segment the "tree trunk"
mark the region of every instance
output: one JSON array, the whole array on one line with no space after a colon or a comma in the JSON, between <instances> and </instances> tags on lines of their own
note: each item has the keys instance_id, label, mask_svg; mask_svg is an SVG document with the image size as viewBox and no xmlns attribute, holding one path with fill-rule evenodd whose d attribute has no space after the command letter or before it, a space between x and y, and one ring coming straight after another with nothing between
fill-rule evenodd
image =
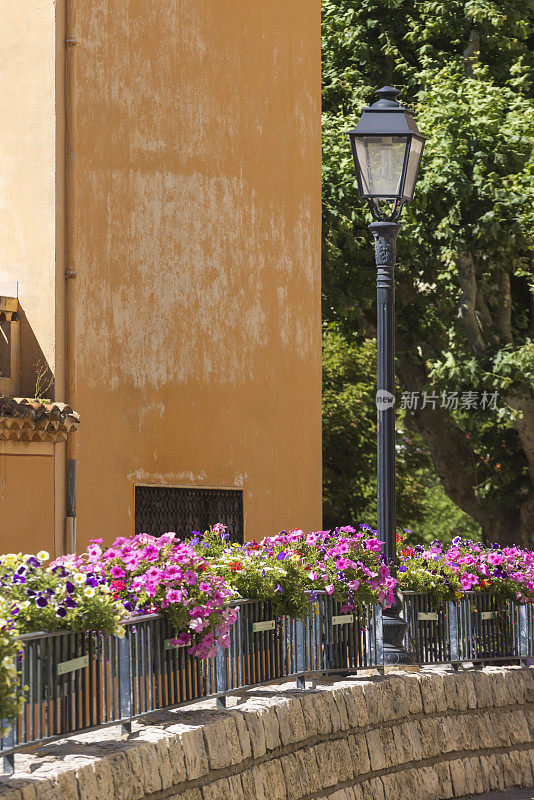
<instances>
[{"instance_id":1,"label":"tree trunk","mask_svg":"<svg viewBox=\"0 0 534 800\"><path fill-rule=\"evenodd\" d=\"M456 424L449 413L444 409L419 409L406 412L406 424L423 437L429 449L437 473L448 496L481 526L484 540L489 543L496 542L506 545L532 546L532 534L534 522L534 503L529 500L516 510L485 501L476 490L492 473L486 465L474 454L466 435Z\"/></svg>"}]
</instances>

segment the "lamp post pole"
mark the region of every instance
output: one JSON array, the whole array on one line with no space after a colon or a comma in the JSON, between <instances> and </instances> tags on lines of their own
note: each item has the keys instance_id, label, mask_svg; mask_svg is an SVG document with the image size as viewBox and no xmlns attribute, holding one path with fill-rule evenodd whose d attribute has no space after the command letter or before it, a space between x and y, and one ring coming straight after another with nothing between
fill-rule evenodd
<instances>
[{"instance_id":1,"label":"lamp post pole","mask_svg":"<svg viewBox=\"0 0 534 800\"><path fill-rule=\"evenodd\" d=\"M397 236L402 226L392 221L376 221L369 226L375 240L375 255L377 270L377 393L376 397L377 413L377 516L379 537L384 543L384 555L396 574L397 561L396 546L395 423L395 278L394 274ZM385 610L383 618L384 646L384 660L386 664L412 664L412 658L402 645L407 625L400 617L401 603L397 594L393 606Z\"/></svg>"},{"instance_id":2,"label":"lamp post pole","mask_svg":"<svg viewBox=\"0 0 534 800\"><path fill-rule=\"evenodd\" d=\"M396 99L400 92L392 86L384 86L376 92L378 100L365 109L357 125L349 134L360 195L368 201L374 221L369 227L374 237L377 274L377 508L378 535L384 544L383 554L386 561L397 575L395 471L395 367L394 274L397 236L401 227L398 222L404 206L412 200L424 146L425 138L418 129L410 110L401 105ZM384 660L386 664L412 664L412 658L402 645L407 625L399 616L402 606L400 595L396 594L394 604L383 614Z\"/></svg>"},{"instance_id":3,"label":"lamp post pole","mask_svg":"<svg viewBox=\"0 0 534 800\"><path fill-rule=\"evenodd\" d=\"M396 529L395 462L395 407L394 403L395 381L394 357L395 353L395 296L394 275L396 244L396 239L401 226L393 222L374 222L369 226L375 240L375 255L377 270L377 394L376 398L377 412L377 509L378 529L384 544L384 553L387 561L396 561Z\"/></svg>"}]
</instances>

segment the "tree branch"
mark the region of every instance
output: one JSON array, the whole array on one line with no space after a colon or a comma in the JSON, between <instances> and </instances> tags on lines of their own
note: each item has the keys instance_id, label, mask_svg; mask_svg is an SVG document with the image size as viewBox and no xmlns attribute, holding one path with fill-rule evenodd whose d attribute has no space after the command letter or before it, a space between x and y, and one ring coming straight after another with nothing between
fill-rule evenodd
<instances>
[{"instance_id":1,"label":"tree branch","mask_svg":"<svg viewBox=\"0 0 534 800\"><path fill-rule=\"evenodd\" d=\"M501 306L497 318L497 324L503 339L508 342L512 342L513 340L511 324L512 306L510 278L508 273L504 273L500 281L501 301Z\"/></svg>"},{"instance_id":2,"label":"tree branch","mask_svg":"<svg viewBox=\"0 0 534 800\"><path fill-rule=\"evenodd\" d=\"M458 269L458 278L461 292L459 306L459 316L463 324L468 339L477 357L485 357L487 350L482 334L481 329L476 313L477 287L474 263L472 255L465 251L459 254L457 265Z\"/></svg>"},{"instance_id":3,"label":"tree branch","mask_svg":"<svg viewBox=\"0 0 534 800\"><path fill-rule=\"evenodd\" d=\"M527 460L531 482L534 486L534 401L527 398L514 395L506 395L506 400L511 407L520 413L512 423L517 431Z\"/></svg>"},{"instance_id":4,"label":"tree branch","mask_svg":"<svg viewBox=\"0 0 534 800\"><path fill-rule=\"evenodd\" d=\"M499 345L499 338L495 332L495 325L485 298L482 290L477 289L476 306L479 323L483 330L485 335L490 338L492 345Z\"/></svg>"},{"instance_id":5,"label":"tree branch","mask_svg":"<svg viewBox=\"0 0 534 800\"><path fill-rule=\"evenodd\" d=\"M527 332L529 336L534 337L534 291L532 288L530 291L530 304L529 323Z\"/></svg>"}]
</instances>

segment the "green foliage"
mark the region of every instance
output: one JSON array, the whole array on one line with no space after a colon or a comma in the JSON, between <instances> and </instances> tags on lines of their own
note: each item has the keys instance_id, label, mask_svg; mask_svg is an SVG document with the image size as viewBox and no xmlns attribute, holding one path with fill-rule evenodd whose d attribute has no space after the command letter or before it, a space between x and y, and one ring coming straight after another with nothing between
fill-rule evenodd
<instances>
[{"instance_id":1,"label":"green foliage","mask_svg":"<svg viewBox=\"0 0 534 800\"><path fill-rule=\"evenodd\" d=\"M498 412L479 409L449 413L453 424L467 434L471 447L469 485L461 504L486 527L490 515L510 514L510 526L519 525L519 508L534 501L533 466L528 464L532 427L526 426L534 406L534 270L532 266L534 103L532 99L532 3L528 0L448 0L444 2L416 2L409 0L323 0L324 217L323 252L324 315L367 358L366 342L375 336L375 267L368 225L370 217L358 195L347 134L377 87L389 83L403 89L402 101L412 108L421 131L428 137L414 203L405 211L398 245L397 284L397 366L403 390L500 391ZM326 454L326 502L341 490L330 480L333 451ZM327 440L333 401L327 394L325 427ZM434 463L439 456L437 437L427 440ZM371 447L362 454L362 466L370 463ZM328 394L330 365L324 364ZM416 419L407 418L406 423L418 429ZM373 414L373 403L362 414Z\"/></svg>"},{"instance_id":2,"label":"green foliage","mask_svg":"<svg viewBox=\"0 0 534 800\"><path fill-rule=\"evenodd\" d=\"M351 340L344 336L337 325L332 323L324 326L323 339L323 447L324 523L326 528L333 528L342 520L364 520L376 525L376 418L375 395L376 344L374 340L353 336ZM465 535L474 540L480 539L480 527L448 498L433 470L427 447L421 437L405 430L403 412L397 411L397 519L399 528L410 528L409 544L429 543L436 538L447 544L457 535Z\"/></svg>"},{"instance_id":3,"label":"green foliage","mask_svg":"<svg viewBox=\"0 0 534 800\"><path fill-rule=\"evenodd\" d=\"M427 468L421 471L419 476L424 489L419 508L419 518L414 522L410 522L405 528L406 542L411 545L417 544L428 545L434 540L439 540L444 544L449 544L457 536L463 536L475 541L481 541L481 530L479 525L453 502L445 492L442 485L429 464ZM420 445L424 449L424 442Z\"/></svg>"},{"instance_id":4,"label":"green foliage","mask_svg":"<svg viewBox=\"0 0 534 800\"><path fill-rule=\"evenodd\" d=\"M335 528L342 520L376 522L376 408L375 404L376 340L345 337L336 324L325 326L323 340L323 447L324 523L326 528ZM419 474L429 463L428 456L413 441L399 432L397 447L397 516L400 527L422 520L422 505L425 489Z\"/></svg>"},{"instance_id":5,"label":"green foliage","mask_svg":"<svg viewBox=\"0 0 534 800\"><path fill-rule=\"evenodd\" d=\"M11 722L18 716L22 703L22 687L20 683L20 678L17 666L17 662L20 645L17 640L18 631L12 619L8 603L0 597L0 721L4 727L0 729L0 734L7 734Z\"/></svg>"}]
</instances>

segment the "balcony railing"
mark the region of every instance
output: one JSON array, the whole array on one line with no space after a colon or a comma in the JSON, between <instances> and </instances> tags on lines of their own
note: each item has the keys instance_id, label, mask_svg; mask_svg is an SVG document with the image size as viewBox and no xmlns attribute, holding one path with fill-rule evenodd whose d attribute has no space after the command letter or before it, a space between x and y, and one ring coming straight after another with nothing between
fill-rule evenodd
<instances>
[{"instance_id":1,"label":"balcony railing","mask_svg":"<svg viewBox=\"0 0 534 800\"><path fill-rule=\"evenodd\" d=\"M176 707L213 697L223 707L228 695L250 687L285 679L295 679L299 688L305 688L305 679L319 675L353 673L363 669L384 668L381 606L365 606L353 613L343 613L340 604L321 593L306 620L274 615L270 603L244 600L236 603L240 614L230 633L230 648L218 650L216 658L202 660L188 654L186 647L175 647L175 632L162 615L148 615L128 620L124 639L106 635L63 632L26 634L20 637L20 680L25 689L21 715L0 743L6 773L14 770L14 753L34 744L49 742L70 734L118 723L128 732L132 720L155 710ZM406 645L418 665L449 663L457 666L463 662L522 662L534 657L534 603L499 603L490 595L472 593L457 601L437 603L423 593L404 593L404 613L408 626Z\"/></svg>"}]
</instances>

